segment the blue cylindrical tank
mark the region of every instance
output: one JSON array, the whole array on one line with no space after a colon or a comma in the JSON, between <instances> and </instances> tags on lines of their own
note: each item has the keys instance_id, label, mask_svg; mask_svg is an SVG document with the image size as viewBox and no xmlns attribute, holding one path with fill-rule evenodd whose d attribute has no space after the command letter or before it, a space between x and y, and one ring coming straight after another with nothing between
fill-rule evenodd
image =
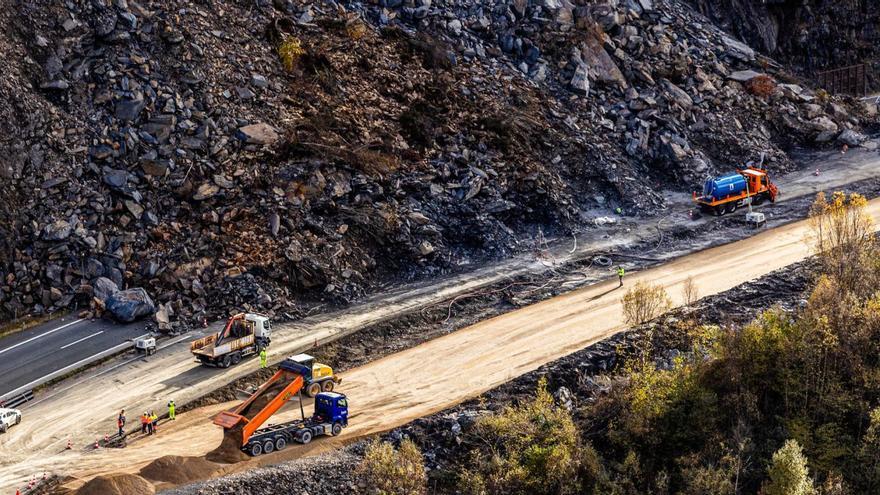
<instances>
[{"instance_id":1,"label":"blue cylindrical tank","mask_svg":"<svg viewBox=\"0 0 880 495\"><path fill-rule=\"evenodd\" d=\"M746 179L738 173L734 173L724 176L707 179L704 188L703 195L712 199L712 201L719 201L731 195L738 195L745 191L747 187Z\"/></svg>"}]
</instances>

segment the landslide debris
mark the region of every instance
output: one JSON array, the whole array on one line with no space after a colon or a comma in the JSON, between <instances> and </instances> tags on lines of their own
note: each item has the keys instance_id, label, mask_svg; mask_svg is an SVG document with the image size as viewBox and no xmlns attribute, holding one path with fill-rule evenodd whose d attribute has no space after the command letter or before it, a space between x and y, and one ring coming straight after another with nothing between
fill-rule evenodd
<instances>
[{"instance_id":1,"label":"landslide debris","mask_svg":"<svg viewBox=\"0 0 880 495\"><path fill-rule=\"evenodd\" d=\"M877 113L845 99L819 97L805 86L774 79L751 48L716 28L684 4L674 0L611 2L529 2L506 0L410 2L230 1L215 5L180 0L111 2L37 0L17 3L0 11L0 45L4 50L0 99L3 204L0 208L0 318L87 305L94 316L106 309L97 285L104 278L121 290L144 288L163 332L235 309L256 310L283 317L297 317L306 305L348 302L393 281L440 274L466 264L529 249L545 234L589 229L593 218L621 207L628 214L654 214L665 205L660 188L689 191L708 173L725 170L766 153L773 173L792 169L787 147L840 141L874 146L860 131Z\"/></svg>"}]
</instances>

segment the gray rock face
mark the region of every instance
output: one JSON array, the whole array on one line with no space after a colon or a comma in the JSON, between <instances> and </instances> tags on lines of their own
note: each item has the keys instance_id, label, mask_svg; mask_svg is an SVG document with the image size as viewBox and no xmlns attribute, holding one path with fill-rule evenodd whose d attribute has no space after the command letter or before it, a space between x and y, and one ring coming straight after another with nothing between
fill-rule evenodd
<instances>
[{"instance_id":1,"label":"gray rock face","mask_svg":"<svg viewBox=\"0 0 880 495\"><path fill-rule=\"evenodd\" d=\"M735 81L740 82L747 82L761 75L761 73L748 69L750 70L743 70L734 72L729 75L728 78Z\"/></svg>"},{"instance_id":2,"label":"gray rock face","mask_svg":"<svg viewBox=\"0 0 880 495\"><path fill-rule=\"evenodd\" d=\"M755 52L751 47L740 41L727 36L726 35L723 39L725 46L727 50L727 54L736 59L746 62L754 61L756 56Z\"/></svg>"},{"instance_id":3,"label":"gray rock face","mask_svg":"<svg viewBox=\"0 0 880 495\"><path fill-rule=\"evenodd\" d=\"M569 84L572 91L576 93L584 96L588 94L590 89L589 73L589 69L587 65L583 63L577 64L577 66Z\"/></svg>"},{"instance_id":4,"label":"gray rock face","mask_svg":"<svg viewBox=\"0 0 880 495\"><path fill-rule=\"evenodd\" d=\"M144 317L153 315L155 312L155 307L153 302L147 293L143 288L134 288L113 293L106 301L106 309L118 320L124 322L132 322Z\"/></svg>"}]
</instances>

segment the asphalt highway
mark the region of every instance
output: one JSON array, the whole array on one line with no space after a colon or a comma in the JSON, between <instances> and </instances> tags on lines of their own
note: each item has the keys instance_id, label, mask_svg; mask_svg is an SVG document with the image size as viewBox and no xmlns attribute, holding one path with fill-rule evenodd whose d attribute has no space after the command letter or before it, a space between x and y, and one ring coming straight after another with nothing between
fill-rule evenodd
<instances>
[{"instance_id":1,"label":"asphalt highway","mask_svg":"<svg viewBox=\"0 0 880 495\"><path fill-rule=\"evenodd\" d=\"M128 324L119 324L107 319L84 320L72 315L54 320L24 331L0 339L0 397L23 386L33 383L56 372L73 366L70 371L79 367L74 365L81 362L85 364L92 358L147 333L144 321Z\"/></svg>"}]
</instances>

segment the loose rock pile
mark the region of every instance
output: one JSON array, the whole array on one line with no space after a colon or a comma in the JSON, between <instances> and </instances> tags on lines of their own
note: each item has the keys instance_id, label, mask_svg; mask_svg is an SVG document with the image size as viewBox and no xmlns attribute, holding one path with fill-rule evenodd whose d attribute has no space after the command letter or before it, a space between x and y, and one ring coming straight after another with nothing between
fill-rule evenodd
<instances>
[{"instance_id":1,"label":"loose rock pile","mask_svg":"<svg viewBox=\"0 0 880 495\"><path fill-rule=\"evenodd\" d=\"M0 116L6 124L1 143L4 203L0 208L0 304L4 318L79 305L95 316L108 309L123 321L153 311L163 331L241 308L294 318L306 303L344 303L376 289L381 282L440 274L459 265L527 249L539 233L590 228L595 211L607 216L619 206L630 214L651 214L665 205L660 188L690 190L705 174L731 168L764 152L776 173L793 167L783 150L790 145L834 141L861 143L861 125L877 114L840 99L821 98L799 85L775 83L762 95L751 81L766 71L752 49L719 31L676 0L640 0L587 2L560 0L407 1L353 2L238 0L209 5L185 1L73 0L64 3L36 0L1 11L4 80L0 82Z\"/></svg>"}]
</instances>

